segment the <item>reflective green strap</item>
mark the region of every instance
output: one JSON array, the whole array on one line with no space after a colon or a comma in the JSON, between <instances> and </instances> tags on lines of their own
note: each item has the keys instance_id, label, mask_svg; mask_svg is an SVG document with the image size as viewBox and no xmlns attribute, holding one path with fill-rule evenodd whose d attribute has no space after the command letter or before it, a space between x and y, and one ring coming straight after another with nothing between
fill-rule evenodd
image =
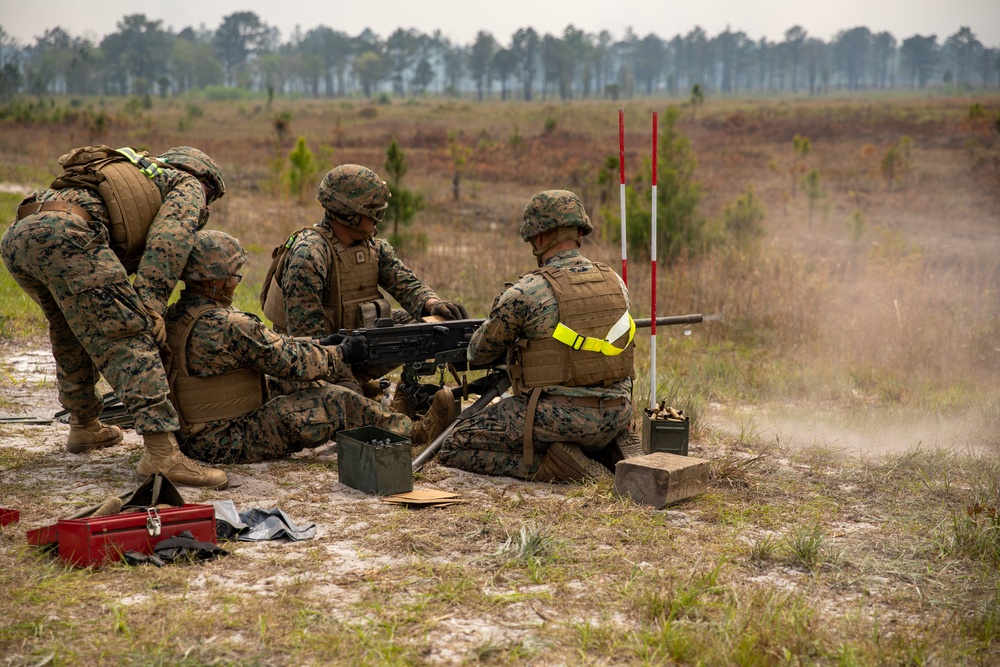
<instances>
[{"instance_id":1,"label":"reflective green strap","mask_svg":"<svg viewBox=\"0 0 1000 667\"><path fill-rule=\"evenodd\" d=\"M138 154L131 147L123 147L116 150L128 159L139 168L141 172L150 178L152 178L162 173L162 169L154 162Z\"/></svg>"},{"instance_id":2,"label":"reflective green strap","mask_svg":"<svg viewBox=\"0 0 1000 667\"><path fill-rule=\"evenodd\" d=\"M577 350L599 352L606 356L615 356L624 351L633 340L636 327L635 323L630 314L626 311L610 330L604 339L595 338L582 336L560 322L557 326L551 337ZM628 340L623 348L618 348L611 344L628 330Z\"/></svg>"}]
</instances>

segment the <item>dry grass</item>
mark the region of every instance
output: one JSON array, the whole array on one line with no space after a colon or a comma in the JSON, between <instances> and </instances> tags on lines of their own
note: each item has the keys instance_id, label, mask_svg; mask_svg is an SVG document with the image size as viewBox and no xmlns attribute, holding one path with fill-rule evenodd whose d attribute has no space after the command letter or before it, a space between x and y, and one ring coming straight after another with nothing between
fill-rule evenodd
<instances>
[{"instance_id":1,"label":"dry grass","mask_svg":"<svg viewBox=\"0 0 1000 667\"><path fill-rule=\"evenodd\" d=\"M704 188L703 213L716 225L726 205L751 182L767 209L765 240L755 249L718 248L700 258L659 267L658 315L703 312L709 319L686 337L680 328L659 329L657 392L693 416L691 453L713 461L713 482L707 495L660 513L623 501L606 485L556 487L472 476L431 464L417 482L464 494L469 504L420 512L390 507L337 485L334 453L232 469L247 482L223 493L190 492L194 502L229 497L242 506L276 506L321 528L318 540L290 545L234 545L232 556L204 566L73 571L24 546L23 531L127 487L138 443L81 458L59 452L62 430L19 426L0 436L0 504L22 508L23 524L0 530L0 664L54 664L762 664L993 664L1000 632L995 511L997 503L1000 351L998 345L1000 137L976 133L963 120L971 99L898 99L801 102L714 101L678 128L691 138ZM211 225L239 235L251 254L237 304L251 311L273 247L289 232L319 219L318 203L299 206L276 190L274 164L292 145L279 146L270 120L277 111L291 110L291 139L301 134L327 163L359 162L380 170L390 137L396 136L411 166L405 185L423 193L428 206L415 223L429 247L400 249L405 260L425 281L482 317L505 282L532 268L534 260L516 234L523 203L537 190L564 186L581 192L600 229L600 202L615 206L618 194L597 184L596 170L617 148L617 107L607 103L509 105L431 102L375 106L357 101L207 104L188 130L176 129L188 102L161 102L140 118L121 118L109 100L112 123L105 137L78 126L0 126L0 181L43 185L64 149L89 141L148 146L197 145L221 160L231 192L213 207ZM29 386L4 364L0 377L0 413L19 414L52 407L52 385ZM825 193L810 224L806 196L791 188L794 134L810 137L813 148L803 161L820 172ZM637 170L648 152L650 103L626 104L628 169ZM911 167L890 191L878 168L883 150L905 134L913 141ZM32 329L31 309L3 297L7 359ZM636 316L648 315L650 286L641 248L630 248L630 287ZM452 200L448 134L472 150L459 201ZM640 336L636 396L641 406L649 392L648 338ZM618 245L598 234L585 245L586 254L618 266ZM976 100L995 112L1000 99Z\"/></svg>"},{"instance_id":2,"label":"dry grass","mask_svg":"<svg viewBox=\"0 0 1000 667\"><path fill-rule=\"evenodd\" d=\"M996 534L964 511L977 499L996 498L996 459L919 451L875 461L849 460L822 450L761 450L759 442L739 447L717 440L694 446L694 454L712 458L719 471L707 495L658 513L617 498L606 484L560 487L502 479L483 479L432 464L417 482L460 493L471 502L442 510L401 510L337 485L333 453L243 468L244 486L223 492L185 491L189 502L231 497L239 506L277 504L293 517L318 523L317 540L293 544L228 544L231 555L213 563L165 568L110 566L98 571L68 569L24 544L22 529L128 486L128 470L119 450L90 455L85 465L58 451L58 437L44 437L17 460L4 460L3 487L24 511L24 525L0 529L0 582L5 592L0 642L10 664L34 664L53 654L52 664L442 664L484 661L496 664L696 664L771 664L785 660L814 664L957 663L988 664L997 659ZM729 460L750 461L738 469Z\"/></svg>"}]
</instances>

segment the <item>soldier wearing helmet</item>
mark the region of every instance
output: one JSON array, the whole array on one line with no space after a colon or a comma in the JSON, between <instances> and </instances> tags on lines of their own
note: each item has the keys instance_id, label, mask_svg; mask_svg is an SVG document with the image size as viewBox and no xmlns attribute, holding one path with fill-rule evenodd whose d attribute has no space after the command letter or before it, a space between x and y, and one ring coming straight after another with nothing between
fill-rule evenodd
<instances>
[{"instance_id":1,"label":"soldier wearing helmet","mask_svg":"<svg viewBox=\"0 0 1000 667\"><path fill-rule=\"evenodd\" d=\"M358 393L327 382L298 385L296 391L285 394L280 389L291 382L303 383L342 375L350 370L348 364L364 358L364 341L358 337L296 338L272 332L255 316L230 307L246 254L238 240L222 231L198 231L182 277L185 286L178 301L169 307L166 317L167 339L174 355L169 394L180 415L179 447L186 455L211 463L252 463L323 445L341 429L372 425L408 437L419 444L437 436L453 418L453 403L436 407L417 423L404 414L396 414Z\"/></svg>"},{"instance_id":2,"label":"soldier wearing helmet","mask_svg":"<svg viewBox=\"0 0 1000 667\"><path fill-rule=\"evenodd\" d=\"M469 342L468 357L471 363L489 363L505 354L514 395L500 400L460 423L441 447L440 463L483 474L514 476L541 481L570 481L609 477L616 461L639 452L626 431L632 420L633 337L635 326L629 314L629 295L620 277L607 265L587 259L579 252L581 238L594 229L577 194L563 190L549 190L535 194L526 205L520 230L522 238L530 244L540 266L498 296L488 317Z\"/></svg>"},{"instance_id":3,"label":"soldier wearing helmet","mask_svg":"<svg viewBox=\"0 0 1000 667\"><path fill-rule=\"evenodd\" d=\"M330 169L320 184L317 197L325 212L321 223L294 232L272 255L273 261L261 295L262 313L272 321L276 331L298 336L324 336L341 330L374 326L376 319L391 318L398 323L408 323L431 315L448 320L468 318L468 314L461 304L444 301L399 260L390 244L376 237L378 223L382 221L391 196L388 186L374 171L360 165L346 164ZM340 381L360 392L362 383L391 371L388 367L356 367ZM403 309L392 309L385 293L393 297Z\"/></svg>"},{"instance_id":4,"label":"soldier wearing helmet","mask_svg":"<svg viewBox=\"0 0 1000 667\"><path fill-rule=\"evenodd\" d=\"M191 146L172 149L159 158L128 147L89 146L73 150L58 160L64 171L47 190L36 191L21 202L16 219L0 240L0 252L11 275L45 313L57 369L59 401L71 414L67 451L79 454L122 442L122 430L98 420L104 405L95 385L102 374L134 418L136 430L143 436L145 452L136 469L142 477L160 471L177 484L222 488L227 484L226 473L196 464L177 453L172 434L180 427L176 411L169 401L166 365L170 362L162 315L188 258L194 233L207 222L209 203L222 196L225 190L220 168L209 156Z\"/></svg>"},{"instance_id":5,"label":"soldier wearing helmet","mask_svg":"<svg viewBox=\"0 0 1000 667\"><path fill-rule=\"evenodd\" d=\"M159 160L169 166L189 173L197 178L204 190L207 203L210 204L224 195L226 191L220 167L208 155L196 148L185 146L171 148L158 156Z\"/></svg>"}]
</instances>

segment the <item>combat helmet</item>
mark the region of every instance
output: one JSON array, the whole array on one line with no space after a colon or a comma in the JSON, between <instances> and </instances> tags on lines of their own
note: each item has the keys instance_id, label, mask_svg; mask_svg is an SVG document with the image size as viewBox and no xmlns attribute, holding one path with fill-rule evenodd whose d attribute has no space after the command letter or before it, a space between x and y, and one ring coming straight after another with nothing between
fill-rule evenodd
<instances>
[{"instance_id":1,"label":"combat helmet","mask_svg":"<svg viewBox=\"0 0 1000 667\"><path fill-rule=\"evenodd\" d=\"M387 184L372 170L357 164L344 164L331 169L324 177L319 187L317 197L323 208L349 226L355 227L361 223L360 216L367 216L380 223L385 215L391 193Z\"/></svg>"},{"instance_id":2,"label":"combat helmet","mask_svg":"<svg viewBox=\"0 0 1000 667\"><path fill-rule=\"evenodd\" d=\"M237 273L246 261L247 255L238 239L224 232L216 230L201 230L194 233L191 252L180 278L186 282L224 280Z\"/></svg>"},{"instance_id":3,"label":"combat helmet","mask_svg":"<svg viewBox=\"0 0 1000 667\"><path fill-rule=\"evenodd\" d=\"M589 235L594 229L581 200L575 193L565 190L546 190L538 193L531 197L524 210L520 233L523 240L527 241L541 233L558 228L579 228L583 235Z\"/></svg>"},{"instance_id":4,"label":"combat helmet","mask_svg":"<svg viewBox=\"0 0 1000 667\"><path fill-rule=\"evenodd\" d=\"M221 169L213 159L199 149L188 146L180 146L172 148L158 156L159 160L170 166L187 172L208 183L214 191L208 195L207 204L223 197L226 191Z\"/></svg>"}]
</instances>

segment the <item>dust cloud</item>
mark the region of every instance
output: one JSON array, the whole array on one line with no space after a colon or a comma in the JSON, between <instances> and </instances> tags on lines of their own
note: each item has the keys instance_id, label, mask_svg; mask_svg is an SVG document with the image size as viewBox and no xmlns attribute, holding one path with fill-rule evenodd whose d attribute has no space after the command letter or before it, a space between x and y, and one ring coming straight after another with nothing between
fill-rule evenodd
<instances>
[{"instance_id":1,"label":"dust cloud","mask_svg":"<svg viewBox=\"0 0 1000 667\"><path fill-rule=\"evenodd\" d=\"M995 453L1000 451L1000 444L995 433L988 433L978 415L971 413L959 416L911 415L891 414L875 411L822 411L810 406L796 405L757 407L724 406L713 402L705 414L709 427L737 439L761 446L778 445L789 450L825 449L851 456L880 458L918 449L941 450L964 454Z\"/></svg>"}]
</instances>

